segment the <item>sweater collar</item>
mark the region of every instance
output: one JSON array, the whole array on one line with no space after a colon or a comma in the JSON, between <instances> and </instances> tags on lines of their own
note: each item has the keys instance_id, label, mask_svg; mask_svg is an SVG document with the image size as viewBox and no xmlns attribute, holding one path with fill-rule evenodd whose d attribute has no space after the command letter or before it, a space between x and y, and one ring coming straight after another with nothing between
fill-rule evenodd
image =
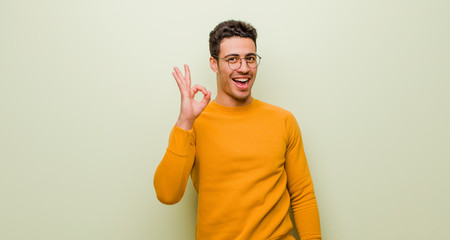
<instances>
[{"instance_id":1,"label":"sweater collar","mask_svg":"<svg viewBox=\"0 0 450 240\"><path fill-rule=\"evenodd\" d=\"M244 112L249 111L257 105L258 100L257 100L253 98L252 99L251 103L248 104L243 106L237 107L230 107L218 104L214 100L209 103L209 106L214 109L217 110L224 112L231 113L240 113Z\"/></svg>"}]
</instances>

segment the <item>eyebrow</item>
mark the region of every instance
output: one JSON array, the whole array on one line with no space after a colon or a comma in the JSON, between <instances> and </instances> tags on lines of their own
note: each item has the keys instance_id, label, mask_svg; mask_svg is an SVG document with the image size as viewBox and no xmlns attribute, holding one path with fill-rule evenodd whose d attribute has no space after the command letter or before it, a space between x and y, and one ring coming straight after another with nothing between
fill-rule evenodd
<instances>
[{"instance_id":1,"label":"eyebrow","mask_svg":"<svg viewBox=\"0 0 450 240\"><path fill-rule=\"evenodd\" d=\"M224 56L224 58L232 56L239 56L239 54L233 53L231 54L227 54L229 55ZM256 55L256 53L248 53L244 56Z\"/></svg>"}]
</instances>

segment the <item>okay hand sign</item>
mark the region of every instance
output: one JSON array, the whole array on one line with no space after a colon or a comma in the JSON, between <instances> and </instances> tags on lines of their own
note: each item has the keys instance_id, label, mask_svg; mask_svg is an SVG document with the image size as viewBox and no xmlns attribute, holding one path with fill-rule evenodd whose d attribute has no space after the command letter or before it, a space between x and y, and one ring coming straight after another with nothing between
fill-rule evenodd
<instances>
[{"instance_id":1,"label":"okay hand sign","mask_svg":"<svg viewBox=\"0 0 450 240\"><path fill-rule=\"evenodd\" d=\"M174 66L174 71L172 73L176 81L180 91L181 95L181 105L180 114L177 121L176 125L181 128L188 130L192 129L193 124L195 120L200 114L204 109L210 101L211 97L211 92L207 91L205 87L198 85L191 87L191 80L190 71L188 65L184 65L185 74L184 76L178 68ZM199 91L204 95L202 100L200 102L195 100L194 97Z\"/></svg>"}]
</instances>

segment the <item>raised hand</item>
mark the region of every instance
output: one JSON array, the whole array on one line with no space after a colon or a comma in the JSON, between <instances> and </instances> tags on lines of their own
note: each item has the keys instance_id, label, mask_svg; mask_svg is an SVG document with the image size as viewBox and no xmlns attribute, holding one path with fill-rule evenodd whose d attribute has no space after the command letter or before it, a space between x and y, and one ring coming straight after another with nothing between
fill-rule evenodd
<instances>
[{"instance_id":1,"label":"raised hand","mask_svg":"<svg viewBox=\"0 0 450 240\"><path fill-rule=\"evenodd\" d=\"M198 85L191 87L191 82L190 71L188 65L184 65L185 73L184 77L179 68L175 67L172 73L176 81L180 91L181 95L181 105L180 114L177 121L176 125L181 128L188 130L192 129L193 124L195 120L205 108L209 102L211 98L211 92L207 91L205 87ZM200 91L204 95L202 100L199 102L194 99L195 94Z\"/></svg>"}]
</instances>

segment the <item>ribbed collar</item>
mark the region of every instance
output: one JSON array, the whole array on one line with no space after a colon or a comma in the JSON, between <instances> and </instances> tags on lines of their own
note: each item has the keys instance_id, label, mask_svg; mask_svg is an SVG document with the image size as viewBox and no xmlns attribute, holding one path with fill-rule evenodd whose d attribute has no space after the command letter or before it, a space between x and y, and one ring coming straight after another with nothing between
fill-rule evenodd
<instances>
[{"instance_id":1,"label":"ribbed collar","mask_svg":"<svg viewBox=\"0 0 450 240\"><path fill-rule=\"evenodd\" d=\"M258 103L258 100L253 98L252 97L252 102L246 105L238 107L230 107L222 105L219 104L214 101L212 101L209 103L209 107L213 108L212 109L228 113L240 113L247 112L254 108Z\"/></svg>"}]
</instances>

